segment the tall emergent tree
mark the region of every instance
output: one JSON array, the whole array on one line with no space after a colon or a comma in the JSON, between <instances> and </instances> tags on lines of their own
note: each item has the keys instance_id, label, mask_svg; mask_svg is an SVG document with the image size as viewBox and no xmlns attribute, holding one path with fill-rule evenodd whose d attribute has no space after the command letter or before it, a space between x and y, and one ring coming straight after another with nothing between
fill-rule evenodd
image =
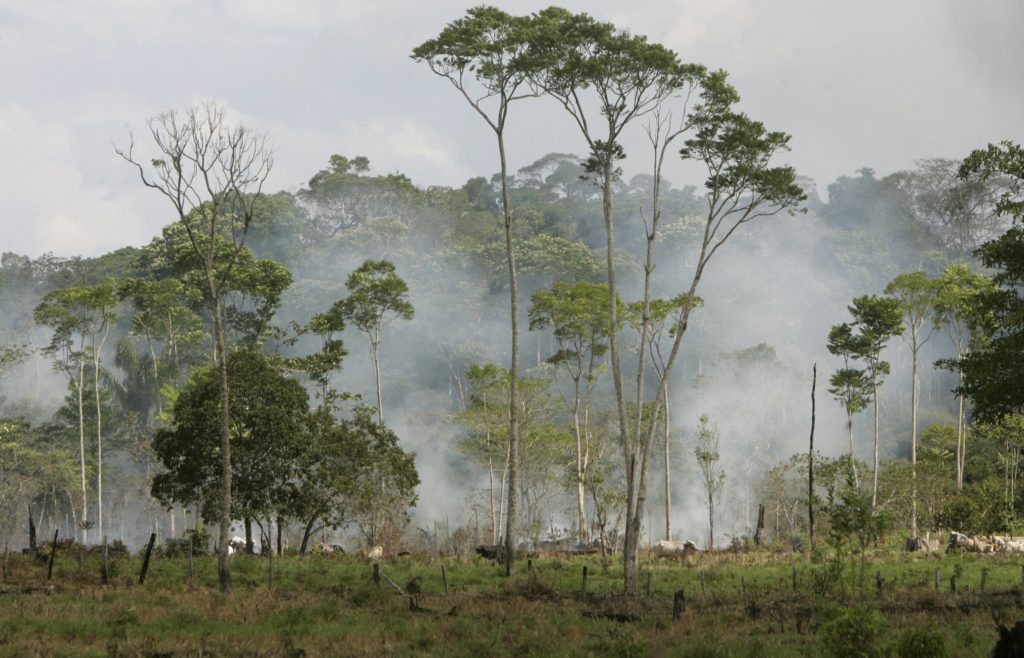
<instances>
[{"instance_id":1,"label":"tall emergent tree","mask_svg":"<svg viewBox=\"0 0 1024 658\"><path fill-rule=\"evenodd\" d=\"M510 102L536 95L529 89L525 54L529 45L529 20L512 16L493 7L481 6L470 9L465 17L452 22L434 39L429 40L414 49L412 56L416 61L425 61L434 73L448 80L463 96L494 132L497 142L500 164L500 178L510 299L511 355L509 398L509 440L510 446L508 511L505 537L506 553L506 574L511 576L514 571L516 496L518 473L517 459L519 439L519 310L515 251L513 241L513 216L509 191L505 141L504 137Z\"/></svg>"},{"instance_id":2,"label":"tall emergent tree","mask_svg":"<svg viewBox=\"0 0 1024 658\"><path fill-rule=\"evenodd\" d=\"M860 351L855 356L865 364L865 373L870 384L874 415L874 430L872 508L877 507L877 498L879 463L879 448L880 444L878 390L883 382L883 376L890 374L890 364L881 359L881 353L891 338L902 333L902 313L899 301L895 299L870 295L855 297L848 309L853 317L852 326L858 330L857 344Z\"/></svg>"},{"instance_id":3,"label":"tall emergent tree","mask_svg":"<svg viewBox=\"0 0 1024 658\"><path fill-rule=\"evenodd\" d=\"M570 115L587 143L590 154L584 168L599 181L602 191L602 211L605 225L607 276L609 303L609 349L627 480L627 504L625 538L625 583L627 591L636 592L638 536L644 495L637 458L639 427L631 433L619 348L619 325L615 268L615 230L613 208L613 187L620 174L617 163L626 156L620 138L631 121L650 112L682 86L686 69L671 50L615 28L612 24L599 22L585 14L575 15L564 9L551 7L536 14L532 53L532 83L560 103Z\"/></svg>"},{"instance_id":4,"label":"tall emergent tree","mask_svg":"<svg viewBox=\"0 0 1024 658\"><path fill-rule=\"evenodd\" d=\"M996 213L1012 219L1013 224L1003 235L981 246L977 252L986 266L998 270L992 279L998 289L980 297L979 309L989 317L985 343L981 348L973 350L962 359L964 375L963 392L972 400L977 417L982 420L995 420L1005 415L1024 412L1024 379L1020 375L1024 370L1024 300L1021 291L1024 281L1024 148L1007 140L997 146L990 144L986 149L975 151L962 163L960 177L987 180L997 176L1004 176L1004 190L996 204Z\"/></svg>"},{"instance_id":5,"label":"tall emergent tree","mask_svg":"<svg viewBox=\"0 0 1024 658\"><path fill-rule=\"evenodd\" d=\"M903 334L910 344L912 367L911 424L911 539L917 538L917 453L919 390L918 375L918 357L920 349L929 341L936 329L936 323L932 321L936 305L939 282L929 277L922 271L899 274L885 287L885 293L897 300L900 304L905 330Z\"/></svg>"},{"instance_id":6,"label":"tall emergent tree","mask_svg":"<svg viewBox=\"0 0 1024 658\"><path fill-rule=\"evenodd\" d=\"M871 387L865 370L853 367L853 360L864 351L862 336L854 334L851 326L847 322L832 327L829 333L827 347L830 353L842 358L843 366L830 377L830 392L846 411L849 447L849 460L854 486L860 487L856 464L853 435L853 415L864 410L871 399Z\"/></svg>"},{"instance_id":7,"label":"tall emergent tree","mask_svg":"<svg viewBox=\"0 0 1024 658\"><path fill-rule=\"evenodd\" d=\"M202 266L213 318L213 336L220 373L220 457L222 477L222 498L219 533L219 574L221 590L230 594L231 584L228 556L231 515L231 445L230 396L227 365L227 332L225 327L224 294L234 266L243 251L256 204L273 163L272 150L266 137L241 126L230 126L224 108L209 100L183 112L167 111L148 121L149 130L156 148L156 157L145 159L135 155L134 138L127 146L114 149L120 156L136 168L144 185L164 195L175 209L177 220L186 229L191 246Z\"/></svg>"},{"instance_id":8,"label":"tall emergent tree","mask_svg":"<svg viewBox=\"0 0 1024 658\"><path fill-rule=\"evenodd\" d=\"M326 317L338 317L366 334L370 341L372 361L375 375L379 426L384 427L380 358L380 348L383 326L397 319L411 320L414 316L414 309L408 298L408 285L396 272L394 264L386 260L367 260L347 277L346 285L350 295L336 302Z\"/></svg>"}]
</instances>

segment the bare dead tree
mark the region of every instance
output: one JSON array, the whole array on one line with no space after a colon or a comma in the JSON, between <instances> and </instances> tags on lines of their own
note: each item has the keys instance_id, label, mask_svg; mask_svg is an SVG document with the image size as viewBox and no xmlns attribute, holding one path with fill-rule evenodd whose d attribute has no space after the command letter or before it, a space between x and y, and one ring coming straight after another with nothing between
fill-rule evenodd
<instances>
[{"instance_id":1,"label":"bare dead tree","mask_svg":"<svg viewBox=\"0 0 1024 658\"><path fill-rule=\"evenodd\" d=\"M170 110L150 119L147 124L156 149L156 156L147 161L136 155L134 138L130 136L128 147L115 147L115 152L126 161L136 167L144 185L161 193L173 206L204 272L213 320L213 336L220 375L220 427L223 494L219 530L219 572L221 591L231 593L231 579L228 560L231 513L230 409L227 364L227 344L223 299L233 267L243 249L257 201L273 164L273 150L266 136L228 123L223 106L207 100L180 113Z\"/></svg>"}]
</instances>

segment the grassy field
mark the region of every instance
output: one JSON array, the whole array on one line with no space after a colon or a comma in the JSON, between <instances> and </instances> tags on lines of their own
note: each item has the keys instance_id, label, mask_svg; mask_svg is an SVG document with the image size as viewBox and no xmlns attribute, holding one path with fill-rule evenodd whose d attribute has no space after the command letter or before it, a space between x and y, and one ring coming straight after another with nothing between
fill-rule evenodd
<instances>
[{"instance_id":1,"label":"grassy field","mask_svg":"<svg viewBox=\"0 0 1024 658\"><path fill-rule=\"evenodd\" d=\"M267 587L268 559L247 555L233 558L234 593L226 598L218 592L215 557L196 558L194 578L188 579L186 559L154 557L144 586L138 584L140 557L113 559L109 585L101 584L99 558L58 553L52 580L46 581L46 565L24 555L11 555L10 575L0 587L0 656L50 655L183 656L449 655L454 656L522 655L527 656L873 656L988 656L997 637L996 620L1012 623L1024 617L1021 557L964 555L910 555L882 549L868 556L862 581L858 565L823 558L811 564L804 554L761 552L701 554L687 563L644 559L641 597L622 597L621 561L613 558L541 558L519 561L517 576L506 580L500 567L479 558L409 557L380 561L381 572L408 593L402 594L385 580L373 582L371 562L354 557L293 556L274 560L274 588ZM673 619L673 601L680 590L686 603L678 619ZM447 573L449 593L445 595L441 564ZM587 569L587 595L582 594L584 565ZM940 592L935 589L935 570L940 574Z\"/></svg>"}]
</instances>

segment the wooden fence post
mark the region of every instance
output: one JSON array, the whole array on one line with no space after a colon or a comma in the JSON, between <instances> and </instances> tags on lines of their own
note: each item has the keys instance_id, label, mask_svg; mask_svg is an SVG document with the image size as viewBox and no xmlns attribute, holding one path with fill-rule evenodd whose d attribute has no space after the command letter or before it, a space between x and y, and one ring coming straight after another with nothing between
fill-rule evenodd
<instances>
[{"instance_id":1,"label":"wooden fence post","mask_svg":"<svg viewBox=\"0 0 1024 658\"><path fill-rule=\"evenodd\" d=\"M102 564L101 575L102 583L105 585L109 583L109 563L108 540L105 535L103 538L103 547Z\"/></svg>"},{"instance_id":2,"label":"wooden fence post","mask_svg":"<svg viewBox=\"0 0 1024 658\"><path fill-rule=\"evenodd\" d=\"M987 577L988 573L988 567L983 567L981 572L980 589L981 593L985 591Z\"/></svg>"},{"instance_id":3,"label":"wooden fence post","mask_svg":"<svg viewBox=\"0 0 1024 658\"><path fill-rule=\"evenodd\" d=\"M192 581L194 572L193 569L193 544L192 537L193 536L189 535L188 546L188 577Z\"/></svg>"},{"instance_id":4,"label":"wooden fence post","mask_svg":"<svg viewBox=\"0 0 1024 658\"><path fill-rule=\"evenodd\" d=\"M52 577L52 573L57 547L57 542L59 530L60 529L56 529L55 531L51 549L51 553L48 566L47 578L48 582Z\"/></svg>"},{"instance_id":5,"label":"wooden fence post","mask_svg":"<svg viewBox=\"0 0 1024 658\"><path fill-rule=\"evenodd\" d=\"M935 591L938 592L940 591L940 581L941 583L940 569L936 568L934 573L934 577Z\"/></svg>"},{"instance_id":6,"label":"wooden fence post","mask_svg":"<svg viewBox=\"0 0 1024 658\"><path fill-rule=\"evenodd\" d=\"M796 567L792 567L792 589L794 593L797 592L797 572Z\"/></svg>"},{"instance_id":7,"label":"wooden fence post","mask_svg":"<svg viewBox=\"0 0 1024 658\"><path fill-rule=\"evenodd\" d=\"M268 535L266 545L269 548L268 553L268 589L273 589L274 563L274 549L272 539Z\"/></svg>"},{"instance_id":8,"label":"wooden fence post","mask_svg":"<svg viewBox=\"0 0 1024 658\"><path fill-rule=\"evenodd\" d=\"M379 588L380 584L380 574L379 563L375 562L373 564L373 581Z\"/></svg>"},{"instance_id":9,"label":"wooden fence post","mask_svg":"<svg viewBox=\"0 0 1024 658\"><path fill-rule=\"evenodd\" d=\"M741 596L745 596L745 576L741 574L740 581L740 590Z\"/></svg>"},{"instance_id":10,"label":"wooden fence post","mask_svg":"<svg viewBox=\"0 0 1024 658\"><path fill-rule=\"evenodd\" d=\"M883 580L880 573L880 570L878 570L875 575L876 583L876 590L878 597L882 597Z\"/></svg>"},{"instance_id":11,"label":"wooden fence post","mask_svg":"<svg viewBox=\"0 0 1024 658\"><path fill-rule=\"evenodd\" d=\"M652 572L648 571L647 576L647 583L646 587L647 597L651 597L653 593L652 584Z\"/></svg>"},{"instance_id":12,"label":"wooden fence post","mask_svg":"<svg viewBox=\"0 0 1024 658\"><path fill-rule=\"evenodd\" d=\"M700 577L700 583L702 599L706 594L705 589L705 574L704 570L699 571Z\"/></svg>"},{"instance_id":13,"label":"wooden fence post","mask_svg":"<svg viewBox=\"0 0 1024 658\"><path fill-rule=\"evenodd\" d=\"M441 572L443 583L444 593L447 597L449 594L449 587L445 564L441 564Z\"/></svg>"},{"instance_id":14,"label":"wooden fence post","mask_svg":"<svg viewBox=\"0 0 1024 658\"><path fill-rule=\"evenodd\" d=\"M144 584L144 581L147 574L152 551L156 538L156 533L151 533L151 534L144 557L142 568L140 572L139 581L140 585Z\"/></svg>"},{"instance_id":15,"label":"wooden fence post","mask_svg":"<svg viewBox=\"0 0 1024 658\"><path fill-rule=\"evenodd\" d=\"M685 595L684 590L679 590L675 592L673 599L673 622L677 621L685 610Z\"/></svg>"},{"instance_id":16,"label":"wooden fence post","mask_svg":"<svg viewBox=\"0 0 1024 658\"><path fill-rule=\"evenodd\" d=\"M587 596L588 567L584 564L582 574L582 594L584 598Z\"/></svg>"}]
</instances>

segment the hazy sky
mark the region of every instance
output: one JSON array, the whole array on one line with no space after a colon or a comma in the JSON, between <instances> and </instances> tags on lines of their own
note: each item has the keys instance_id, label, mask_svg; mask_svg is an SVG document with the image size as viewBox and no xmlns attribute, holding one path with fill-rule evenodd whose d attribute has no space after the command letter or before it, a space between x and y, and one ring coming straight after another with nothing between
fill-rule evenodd
<instances>
[{"instance_id":1,"label":"hazy sky","mask_svg":"<svg viewBox=\"0 0 1024 658\"><path fill-rule=\"evenodd\" d=\"M287 0L0 0L0 252L97 255L121 246L144 244L173 218L166 200L143 188L131 169L114 155L112 142L125 143L130 129L144 146L146 117L211 97L223 103L243 123L268 133L276 146L276 164L268 189L297 189L335 153L368 156L377 172L402 171L420 185L460 185L469 177L497 170L493 136L451 87L408 58L409 51L473 4L453 1ZM793 134L790 162L817 181L822 193L833 179L867 165L881 174L908 167L921 157L962 157L973 148L1002 139L1024 140L1024 3L1019 0L867 0L841 3L816 0L653 0L631 3L596 0L561 3L651 38L677 51L682 59L729 71L748 115ZM544 100L522 105L510 121L510 161L516 169L552 150L582 152L579 136L563 112ZM547 3L511 2L499 5L513 14L542 9ZM647 161L647 154L633 147L626 174L637 173Z\"/></svg>"}]
</instances>

